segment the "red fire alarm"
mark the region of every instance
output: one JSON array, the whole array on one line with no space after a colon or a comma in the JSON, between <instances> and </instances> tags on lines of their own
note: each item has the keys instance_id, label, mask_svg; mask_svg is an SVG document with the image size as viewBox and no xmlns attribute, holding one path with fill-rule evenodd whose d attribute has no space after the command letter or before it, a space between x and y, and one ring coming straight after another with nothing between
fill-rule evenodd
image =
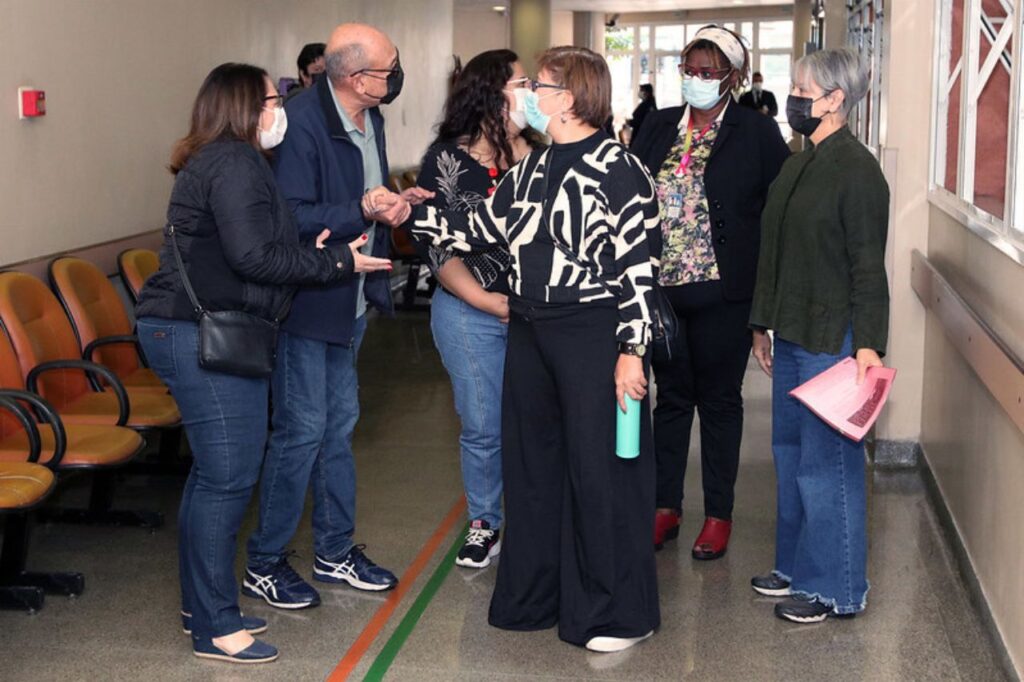
<instances>
[{"instance_id":1,"label":"red fire alarm","mask_svg":"<svg viewBox=\"0 0 1024 682\"><path fill-rule=\"evenodd\" d=\"M19 118L24 119L44 116L46 112L45 99L45 91L27 87L22 87L18 89L19 97L18 96L19 107Z\"/></svg>"}]
</instances>

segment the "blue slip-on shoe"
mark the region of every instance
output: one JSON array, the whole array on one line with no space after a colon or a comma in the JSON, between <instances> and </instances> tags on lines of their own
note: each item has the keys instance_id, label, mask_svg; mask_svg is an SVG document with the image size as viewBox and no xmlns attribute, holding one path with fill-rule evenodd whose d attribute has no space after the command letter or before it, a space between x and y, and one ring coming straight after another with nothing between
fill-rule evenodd
<instances>
[{"instance_id":1,"label":"blue slip-on shoe","mask_svg":"<svg viewBox=\"0 0 1024 682\"><path fill-rule=\"evenodd\" d=\"M201 639L193 638L193 654L200 658L215 660L239 664L251 664L268 663L277 659L279 654L276 648L259 640L255 640L249 647L232 655L225 652L213 644L212 640L207 638Z\"/></svg>"},{"instance_id":2,"label":"blue slip-on shoe","mask_svg":"<svg viewBox=\"0 0 1024 682\"><path fill-rule=\"evenodd\" d=\"M251 597L264 599L268 604L277 608L294 610L312 607L320 604L320 597L317 591L295 572L288 562L287 556L281 558L278 563L259 568L247 567L242 587L242 594Z\"/></svg>"},{"instance_id":3,"label":"blue slip-on shoe","mask_svg":"<svg viewBox=\"0 0 1024 682\"><path fill-rule=\"evenodd\" d=\"M398 584L398 579L393 573L376 565L362 552L366 545L355 545L347 553L336 558L331 558L315 555L313 578L319 581L330 583L346 583L357 589L367 591L384 591L392 589Z\"/></svg>"},{"instance_id":4,"label":"blue slip-on shoe","mask_svg":"<svg viewBox=\"0 0 1024 682\"><path fill-rule=\"evenodd\" d=\"M249 616L241 615L243 629L247 631L250 635L256 635L264 633L268 630L268 623L263 619ZM192 614L181 611L183 633L189 636L192 632L191 623Z\"/></svg>"}]
</instances>

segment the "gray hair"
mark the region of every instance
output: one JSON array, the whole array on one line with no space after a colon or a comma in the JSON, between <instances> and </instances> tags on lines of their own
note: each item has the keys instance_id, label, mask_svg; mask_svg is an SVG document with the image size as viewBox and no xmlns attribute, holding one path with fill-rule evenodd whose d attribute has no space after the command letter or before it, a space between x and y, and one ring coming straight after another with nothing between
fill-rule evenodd
<instances>
[{"instance_id":1,"label":"gray hair","mask_svg":"<svg viewBox=\"0 0 1024 682\"><path fill-rule=\"evenodd\" d=\"M325 54L325 70L332 84L338 85L342 79L350 75L354 72L368 67L368 62L364 46L360 43L348 43Z\"/></svg>"},{"instance_id":2,"label":"gray hair","mask_svg":"<svg viewBox=\"0 0 1024 682\"><path fill-rule=\"evenodd\" d=\"M856 52L848 48L815 51L802 57L793 65L793 81L804 86L808 78L822 88L826 94L842 89L845 96L841 114L845 119L867 93L869 82L868 67Z\"/></svg>"}]
</instances>

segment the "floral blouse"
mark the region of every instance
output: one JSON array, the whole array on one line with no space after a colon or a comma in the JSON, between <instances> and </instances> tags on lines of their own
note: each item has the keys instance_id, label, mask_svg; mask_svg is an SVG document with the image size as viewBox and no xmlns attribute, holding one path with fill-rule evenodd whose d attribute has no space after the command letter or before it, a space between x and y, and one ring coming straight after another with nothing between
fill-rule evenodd
<instances>
[{"instance_id":1,"label":"floral blouse","mask_svg":"<svg viewBox=\"0 0 1024 682\"><path fill-rule=\"evenodd\" d=\"M660 285L673 286L720 279L717 261L713 250L708 202L704 179L704 172L722 122L718 119L706 131L694 130L689 162L684 173L678 177L677 172L684 158L686 131L681 127L679 138L670 151L656 178L656 190L660 206L663 241L660 276Z\"/></svg>"}]
</instances>

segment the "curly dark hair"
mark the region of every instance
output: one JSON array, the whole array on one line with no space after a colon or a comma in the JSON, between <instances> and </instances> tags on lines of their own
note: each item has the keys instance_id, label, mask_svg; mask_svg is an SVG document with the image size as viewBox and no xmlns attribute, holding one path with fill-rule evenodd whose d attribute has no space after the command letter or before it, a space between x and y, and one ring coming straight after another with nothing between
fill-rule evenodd
<instances>
[{"instance_id":1,"label":"curly dark hair","mask_svg":"<svg viewBox=\"0 0 1024 682\"><path fill-rule=\"evenodd\" d=\"M454 74L451 89L445 104L443 121L438 125L436 142L457 142L469 146L484 138L496 154L496 163L511 166L514 162L514 157L506 129L506 113L508 102L503 91L513 72L513 64L519 59L515 52L505 49L498 49L484 52L474 57L459 71Z\"/></svg>"}]
</instances>

